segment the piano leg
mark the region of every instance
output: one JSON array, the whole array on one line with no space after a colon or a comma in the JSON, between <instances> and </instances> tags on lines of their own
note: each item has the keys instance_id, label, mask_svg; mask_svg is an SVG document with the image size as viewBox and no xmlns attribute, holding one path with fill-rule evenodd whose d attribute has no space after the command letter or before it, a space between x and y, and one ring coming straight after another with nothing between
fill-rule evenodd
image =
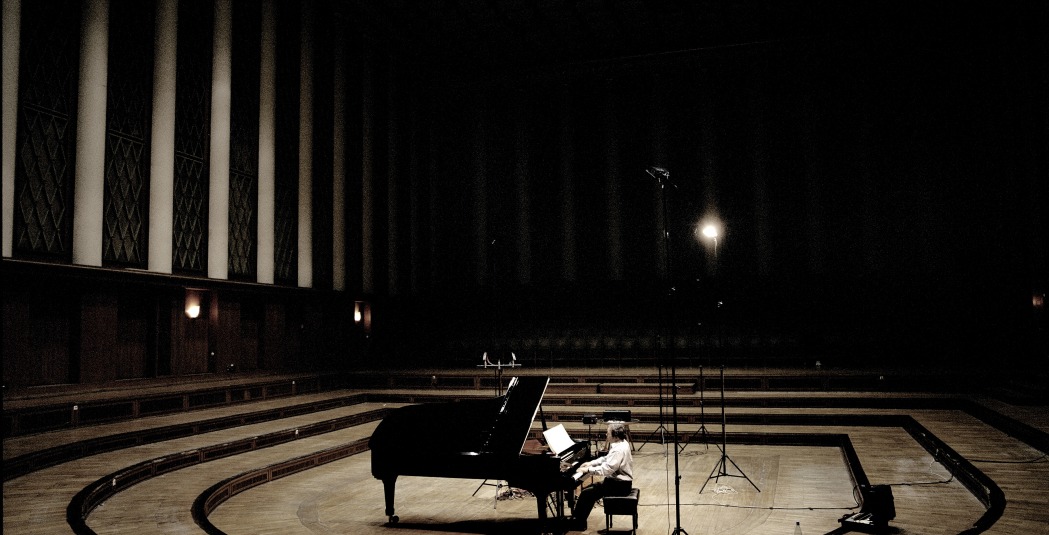
<instances>
[{"instance_id":1,"label":"piano leg","mask_svg":"<svg viewBox=\"0 0 1049 535\"><path fill-rule=\"evenodd\" d=\"M536 494L539 522L541 533L546 534L562 535L565 533L564 524L564 496L563 491L555 491L549 494ZM548 510L552 517L548 516Z\"/></svg>"},{"instance_id":2,"label":"piano leg","mask_svg":"<svg viewBox=\"0 0 1049 535\"><path fill-rule=\"evenodd\" d=\"M386 506L385 513L388 516L390 524L395 524L399 521L399 517L395 515L394 505L395 489L397 475L382 479L384 487L385 502Z\"/></svg>"}]
</instances>

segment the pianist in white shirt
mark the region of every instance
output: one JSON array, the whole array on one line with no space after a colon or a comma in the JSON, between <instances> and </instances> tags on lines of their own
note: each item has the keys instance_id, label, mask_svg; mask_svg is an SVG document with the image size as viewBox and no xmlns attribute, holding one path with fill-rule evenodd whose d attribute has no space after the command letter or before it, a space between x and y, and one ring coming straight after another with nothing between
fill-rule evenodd
<instances>
[{"instance_id":1,"label":"pianist in white shirt","mask_svg":"<svg viewBox=\"0 0 1049 535\"><path fill-rule=\"evenodd\" d=\"M609 423L607 431L607 438L609 449L607 454L580 465L578 472L603 476L604 480L582 490L573 511L573 518L569 521L568 528L577 531L585 531L588 516L597 500L605 496L620 496L629 494L633 481L631 447L627 439L627 433L625 425L621 423Z\"/></svg>"}]
</instances>

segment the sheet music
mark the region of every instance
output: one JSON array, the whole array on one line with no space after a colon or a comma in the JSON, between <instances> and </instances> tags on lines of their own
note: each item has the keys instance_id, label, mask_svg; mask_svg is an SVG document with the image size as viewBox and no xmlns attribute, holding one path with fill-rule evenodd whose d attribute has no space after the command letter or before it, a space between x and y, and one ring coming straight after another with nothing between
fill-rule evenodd
<instances>
[{"instance_id":1,"label":"sheet music","mask_svg":"<svg viewBox=\"0 0 1049 535\"><path fill-rule=\"evenodd\" d=\"M549 447L556 455L560 455L564 451L573 446L575 442L571 438L568 434L562 423L543 432L545 438Z\"/></svg>"}]
</instances>

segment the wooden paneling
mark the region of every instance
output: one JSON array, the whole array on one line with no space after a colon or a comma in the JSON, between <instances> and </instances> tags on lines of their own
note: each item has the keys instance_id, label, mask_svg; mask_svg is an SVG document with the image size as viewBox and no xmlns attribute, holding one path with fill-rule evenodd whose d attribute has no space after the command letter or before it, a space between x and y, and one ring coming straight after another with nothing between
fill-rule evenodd
<instances>
[{"instance_id":1,"label":"wooden paneling","mask_svg":"<svg viewBox=\"0 0 1049 535\"><path fill-rule=\"evenodd\" d=\"M116 348L120 333L118 317L118 300L115 294L100 292L86 292L81 296L80 319L80 365L81 381L86 383L101 382L114 379L117 375L119 354Z\"/></svg>"},{"instance_id":2,"label":"wooden paneling","mask_svg":"<svg viewBox=\"0 0 1049 535\"><path fill-rule=\"evenodd\" d=\"M0 302L2 307L3 379L8 388L103 382L161 376L179 376L215 372L225 373L232 362L236 371L302 369L330 364L328 356L349 351L335 319L353 298L307 289L273 287L229 281L214 281L103 268L87 268L4 260L0 264L0 274L5 283ZM187 291L202 296L200 317L191 320L185 313ZM209 362L209 352L215 351L214 362Z\"/></svg>"},{"instance_id":3,"label":"wooden paneling","mask_svg":"<svg viewBox=\"0 0 1049 535\"><path fill-rule=\"evenodd\" d=\"M114 376L106 379L129 379L146 377L147 361L150 356L149 345L155 319L154 301L142 296L132 295L119 298L118 319L118 335L116 339L114 359Z\"/></svg>"},{"instance_id":4,"label":"wooden paneling","mask_svg":"<svg viewBox=\"0 0 1049 535\"><path fill-rule=\"evenodd\" d=\"M40 384L40 368L35 365L36 360L28 358L28 350L32 345L32 323L29 311L29 305L23 293L14 294L9 290L4 290L7 295L2 304L2 328L4 333L3 340L3 381L5 385L31 385Z\"/></svg>"},{"instance_id":5,"label":"wooden paneling","mask_svg":"<svg viewBox=\"0 0 1049 535\"><path fill-rule=\"evenodd\" d=\"M215 338L216 362L217 366L216 371L232 371L245 369L241 361L243 355L240 334L241 304L221 294L218 298L218 306L217 331Z\"/></svg>"},{"instance_id":6,"label":"wooden paneling","mask_svg":"<svg viewBox=\"0 0 1049 535\"><path fill-rule=\"evenodd\" d=\"M172 348L171 355L171 366L173 375L182 375L202 373L207 372L208 333L209 329L206 308L202 303L202 314L193 320L185 315L182 302L176 300L173 304L171 315Z\"/></svg>"}]
</instances>

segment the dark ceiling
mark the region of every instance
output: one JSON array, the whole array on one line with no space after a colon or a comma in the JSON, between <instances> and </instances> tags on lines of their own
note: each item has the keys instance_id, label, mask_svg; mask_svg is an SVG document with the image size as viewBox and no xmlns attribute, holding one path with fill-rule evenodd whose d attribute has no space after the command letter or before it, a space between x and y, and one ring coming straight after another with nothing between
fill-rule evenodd
<instances>
[{"instance_id":1,"label":"dark ceiling","mask_svg":"<svg viewBox=\"0 0 1049 535\"><path fill-rule=\"evenodd\" d=\"M751 44L819 39L831 36L848 36L876 34L924 16L937 13L936 2L911 2L856 0L737 0L730 1L570 0L358 0L342 2L337 9L341 15L360 21L373 34L387 40L408 53L445 67L490 70L624 59L639 56L662 55Z\"/></svg>"}]
</instances>

